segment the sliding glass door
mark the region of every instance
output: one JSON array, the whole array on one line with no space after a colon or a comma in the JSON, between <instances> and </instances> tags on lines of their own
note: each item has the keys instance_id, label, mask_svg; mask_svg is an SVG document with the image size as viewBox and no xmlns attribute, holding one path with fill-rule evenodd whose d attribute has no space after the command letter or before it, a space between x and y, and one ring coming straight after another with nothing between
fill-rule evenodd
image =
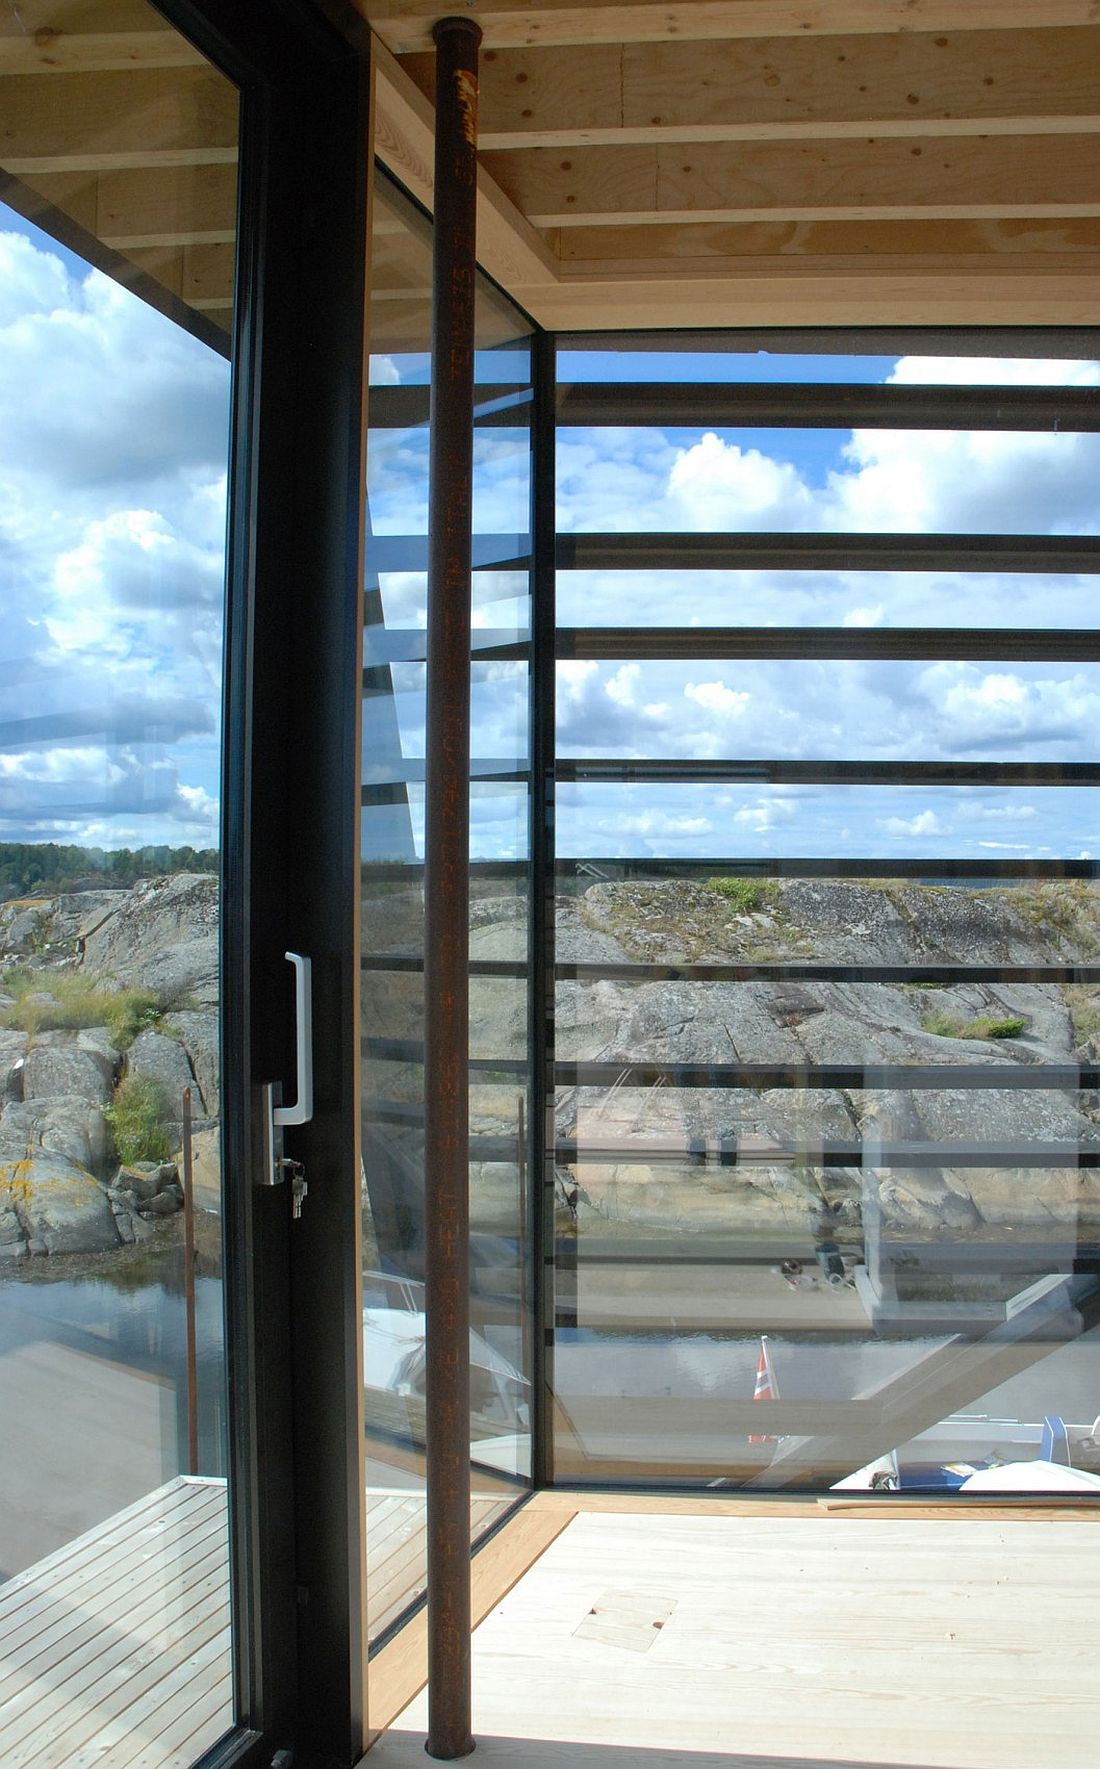
<instances>
[{"instance_id":1,"label":"sliding glass door","mask_svg":"<svg viewBox=\"0 0 1100 1769\"><path fill-rule=\"evenodd\" d=\"M211 1747L234 1722L228 1533L219 988L220 822L225 564L239 124L238 89L147 5L126 12L144 53L83 57L65 6L33 8L37 52L4 69L0 199L0 529L4 582L0 800L0 1408L6 1421L0 1535L0 1730L7 1762L186 1763ZM0 25L0 55L25 25L16 8Z\"/></svg>"}]
</instances>

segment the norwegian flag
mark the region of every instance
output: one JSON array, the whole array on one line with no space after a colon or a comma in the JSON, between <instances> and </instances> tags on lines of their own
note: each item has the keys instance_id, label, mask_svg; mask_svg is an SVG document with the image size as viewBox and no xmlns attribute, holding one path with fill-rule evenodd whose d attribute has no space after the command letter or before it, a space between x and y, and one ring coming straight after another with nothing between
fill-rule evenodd
<instances>
[{"instance_id":1,"label":"norwegian flag","mask_svg":"<svg viewBox=\"0 0 1100 1769\"><path fill-rule=\"evenodd\" d=\"M756 1371L753 1400L778 1400L779 1391L766 1335L762 1335L760 1352ZM772 1443L778 1440L770 1434L759 1435L749 1434L748 1443L763 1444Z\"/></svg>"}]
</instances>

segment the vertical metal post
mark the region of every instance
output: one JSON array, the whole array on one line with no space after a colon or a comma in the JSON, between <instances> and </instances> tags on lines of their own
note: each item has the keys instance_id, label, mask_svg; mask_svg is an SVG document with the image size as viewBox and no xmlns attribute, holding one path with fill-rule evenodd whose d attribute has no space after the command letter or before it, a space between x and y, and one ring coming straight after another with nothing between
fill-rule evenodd
<instances>
[{"instance_id":1,"label":"vertical metal post","mask_svg":"<svg viewBox=\"0 0 1100 1769\"><path fill-rule=\"evenodd\" d=\"M462 1758L473 1749L471 1714L468 1042L470 669L474 354L475 330L478 26L469 19L446 18L432 28L437 51L428 574L425 886L425 1244L427 1329L426 1442L429 1708L427 1752L438 1759Z\"/></svg>"},{"instance_id":2,"label":"vertical metal post","mask_svg":"<svg viewBox=\"0 0 1100 1769\"><path fill-rule=\"evenodd\" d=\"M190 1087L185 1087L182 1094L182 1133L184 1242L183 1279L186 1325L186 1370L188 1437L188 1474L197 1475L199 1462L195 1269L192 1120L192 1093Z\"/></svg>"},{"instance_id":3,"label":"vertical metal post","mask_svg":"<svg viewBox=\"0 0 1100 1769\"><path fill-rule=\"evenodd\" d=\"M534 1318L532 1479L536 1489L553 1484L553 1353L556 1312L554 1109L555 912L556 902L554 819L555 774L556 612L556 351L553 337L540 332L533 342L534 389L532 521L533 569L531 723L532 797L530 950L531 1006L530 1046L534 1068L532 1090L532 1180L531 1211L534 1270Z\"/></svg>"}]
</instances>

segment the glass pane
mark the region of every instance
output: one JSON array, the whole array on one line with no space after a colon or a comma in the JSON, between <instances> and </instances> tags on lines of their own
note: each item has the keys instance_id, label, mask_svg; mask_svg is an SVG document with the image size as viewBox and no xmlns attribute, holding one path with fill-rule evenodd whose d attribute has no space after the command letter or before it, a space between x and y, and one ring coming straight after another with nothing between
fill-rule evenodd
<instances>
[{"instance_id":1,"label":"glass pane","mask_svg":"<svg viewBox=\"0 0 1100 1769\"><path fill-rule=\"evenodd\" d=\"M423 900L429 329L420 291L430 284L430 228L380 174L377 185L375 254L388 280L375 305L368 450L368 545L364 671L362 920L364 965L362 989L368 1564L368 1608L372 1639L394 1623L424 1588L424 1083ZM531 1339L528 1219L530 1080L527 973L530 835L530 348L520 319L486 283L479 286L474 487L475 571L473 589L470 986L471 1102L472 1535L475 1540L503 1514L530 1479Z\"/></svg>"},{"instance_id":2,"label":"glass pane","mask_svg":"<svg viewBox=\"0 0 1100 1769\"><path fill-rule=\"evenodd\" d=\"M0 1650L9 1697L3 1749L14 1760L72 1760L186 1764L212 1746L233 1721L226 1488L218 1014L220 722L238 91L139 0L126 10L145 47L141 65L70 71L48 57L8 84L0 216L0 541L6 572L0 729L0 1406L7 1421L0 1549ZM72 19L37 7L35 40L64 35ZM12 8L0 36L28 28Z\"/></svg>"},{"instance_id":3,"label":"glass pane","mask_svg":"<svg viewBox=\"0 0 1100 1769\"><path fill-rule=\"evenodd\" d=\"M736 431L629 422L559 431L558 521L562 532L982 533L1029 536L1012 571L703 570L662 557L662 570L584 569L559 574L558 625L676 632L679 651L695 627L771 628L789 656L772 661L588 658L566 638L558 668L556 823L554 1455L558 1480L765 1489L998 1487L1100 1490L1095 1350L1100 1312L1100 930L1092 664L1062 661L1043 632L1096 626L1090 577L1057 570L1034 537L1096 534L1090 437L940 429L803 429L793 395L790 427ZM581 345L573 339L561 373L583 380L773 382L872 381L947 386L1090 386L1095 364L774 356ZM1012 662L876 658L874 632L903 625L938 634L962 627L1016 629L1025 640ZM815 656L814 626L863 628L865 662Z\"/></svg>"},{"instance_id":4,"label":"glass pane","mask_svg":"<svg viewBox=\"0 0 1100 1769\"><path fill-rule=\"evenodd\" d=\"M1035 630L1096 628L1100 584L1095 577L1073 572L1016 574L936 571L694 571L560 571L557 580L558 621L565 627L617 626L630 628L719 627L977 628Z\"/></svg>"},{"instance_id":5,"label":"glass pane","mask_svg":"<svg viewBox=\"0 0 1100 1769\"><path fill-rule=\"evenodd\" d=\"M701 761L745 757L777 760L932 761L1060 762L1096 760L1100 715L1100 664L856 660L586 662L562 666L559 673L558 756L655 757ZM478 665L498 685L506 664Z\"/></svg>"},{"instance_id":6,"label":"glass pane","mask_svg":"<svg viewBox=\"0 0 1100 1769\"><path fill-rule=\"evenodd\" d=\"M765 779L755 788L739 783L562 783L557 790L559 851L592 859L647 855L690 858L733 851L725 867L736 872L738 861L752 857L790 859L800 856L840 857L864 861L1009 857L1044 861L1100 854L1100 813L1094 788L1044 785L1034 790L1011 786L840 785L836 786L772 784ZM721 873L725 864L716 858L713 868Z\"/></svg>"}]
</instances>

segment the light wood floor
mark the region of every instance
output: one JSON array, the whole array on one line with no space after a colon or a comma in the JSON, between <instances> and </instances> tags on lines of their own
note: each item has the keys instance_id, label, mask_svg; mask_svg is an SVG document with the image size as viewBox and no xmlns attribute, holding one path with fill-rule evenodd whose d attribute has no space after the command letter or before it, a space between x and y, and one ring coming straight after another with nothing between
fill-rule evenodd
<instances>
[{"instance_id":1,"label":"light wood floor","mask_svg":"<svg viewBox=\"0 0 1100 1769\"><path fill-rule=\"evenodd\" d=\"M921 1769L1084 1769L1100 1760L1100 1680L1094 1648L1100 1622L1099 1521L1061 1516L885 1517L857 1512L792 1516L627 1512L618 1509L577 1514L483 1622L474 1637L476 1764L513 1769L783 1769L793 1764ZM421 1694L367 1756L368 1769L422 1769L427 1698Z\"/></svg>"}]
</instances>

